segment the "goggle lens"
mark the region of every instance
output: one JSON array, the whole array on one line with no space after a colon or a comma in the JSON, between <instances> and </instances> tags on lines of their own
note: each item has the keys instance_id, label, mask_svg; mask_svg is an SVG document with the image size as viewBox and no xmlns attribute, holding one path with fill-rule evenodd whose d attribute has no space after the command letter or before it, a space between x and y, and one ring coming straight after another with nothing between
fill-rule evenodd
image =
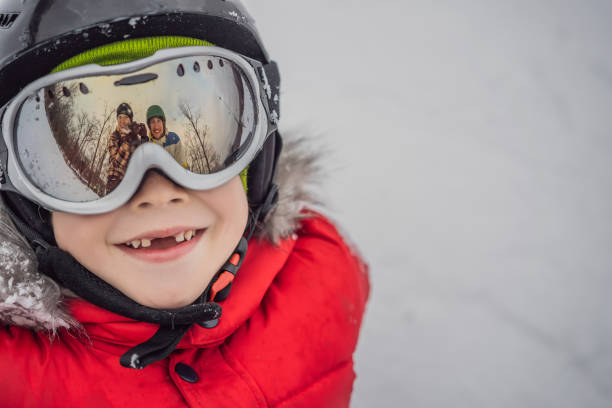
<instances>
[{"instance_id":1,"label":"goggle lens","mask_svg":"<svg viewBox=\"0 0 612 408\"><path fill-rule=\"evenodd\" d=\"M164 61L130 74L95 76L64 81L45 87L24 101L17 116L15 130L15 143L22 168L32 183L46 194L59 199L74 202L94 201L111 193L122 180L136 149L145 144L152 143L162 148L179 164L189 171L200 175L217 173L234 164L244 153L252 142L258 120L258 108L254 93L245 75L238 65L226 58L207 56L193 56Z\"/></svg>"}]
</instances>

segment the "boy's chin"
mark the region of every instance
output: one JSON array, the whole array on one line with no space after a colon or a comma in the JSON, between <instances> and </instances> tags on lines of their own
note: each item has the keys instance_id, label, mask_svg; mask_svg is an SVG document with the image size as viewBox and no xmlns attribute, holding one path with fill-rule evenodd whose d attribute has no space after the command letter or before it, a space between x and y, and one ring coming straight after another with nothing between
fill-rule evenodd
<instances>
[{"instance_id":1,"label":"boy's chin","mask_svg":"<svg viewBox=\"0 0 612 408\"><path fill-rule=\"evenodd\" d=\"M179 301L173 300L158 302L138 302L145 306L155 309L171 310L178 309L182 308L191 304L197 299L197 295L193 300Z\"/></svg>"},{"instance_id":2,"label":"boy's chin","mask_svg":"<svg viewBox=\"0 0 612 408\"><path fill-rule=\"evenodd\" d=\"M200 296L202 292L195 294L190 294L182 293L179 295L175 294L173 295L166 292L162 293L152 293L145 297L141 296L137 297L126 295L141 305L155 309L179 309L191 304Z\"/></svg>"}]
</instances>

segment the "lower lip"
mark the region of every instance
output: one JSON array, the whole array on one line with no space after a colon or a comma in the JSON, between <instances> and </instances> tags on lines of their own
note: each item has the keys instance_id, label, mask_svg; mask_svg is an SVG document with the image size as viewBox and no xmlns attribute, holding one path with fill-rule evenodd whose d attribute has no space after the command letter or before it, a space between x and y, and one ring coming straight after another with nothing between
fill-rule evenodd
<instances>
[{"instance_id":1,"label":"lower lip","mask_svg":"<svg viewBox=\"0 0 612 408\"><path fill-rule=\"evenodd\" d=\"M191 240L180 243L170 248L162 250L148 249L137 249L131 248L125 245L117 245L123 252L140 260L151 263L163 263L176 260L191 252L207 230L201 230Z\"/></svg>"}]
</instances>

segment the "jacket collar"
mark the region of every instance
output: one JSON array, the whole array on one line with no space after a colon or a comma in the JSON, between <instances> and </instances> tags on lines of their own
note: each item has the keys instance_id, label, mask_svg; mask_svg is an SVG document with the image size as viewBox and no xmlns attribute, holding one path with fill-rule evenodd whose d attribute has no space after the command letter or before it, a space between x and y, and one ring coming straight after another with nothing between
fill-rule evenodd
<instances>
[{"instance_id":1,"label":"jacket collar","mask_svg":"<svg viewBox=\"0 0 612 408\"><path fill-rule=\"evenodd\" d=\"M271 284L284 265L295 244L295 239L285 239L277 247L268 242L252 239L245 260L233 283L231 294L226 300L220 303L223 309L223 314L217 326L212 329L206 329L194 324L180 342L178 349L199 348L221 343L253 315ZM129 348L147 341L159 327L154 324L139 322L110 312L81 299L72 299L68 304L69 311L85 329L94 346L118 355L122 354Z\"/></svg>"}]
</instances>

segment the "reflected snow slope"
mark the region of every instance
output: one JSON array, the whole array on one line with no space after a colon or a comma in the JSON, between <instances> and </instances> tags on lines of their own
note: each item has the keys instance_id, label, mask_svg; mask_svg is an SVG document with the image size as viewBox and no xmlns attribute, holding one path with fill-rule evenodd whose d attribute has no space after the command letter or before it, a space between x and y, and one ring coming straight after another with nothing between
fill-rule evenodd
<instances>
[{"instance_id":1,"label":"reflected snow slope","mask_svg":"<svg viewBox=\"0 0 612 408\"><path fill-rule=\"evenodd\" d=\"M28 132L21 132L18 127L17 134L25 133L29 136L20 138L17 147L23 160L24 170L28 177L32 177L32 182L46 192L53 192L55 198L78 197L82 201L89 201L97 199L98 195L91 189L87 185L63 159L63 154L60 150L56 141L53 136L44 112L44 106L36 101L31 96L22 107L22 117L31 118L28 123L20 122L19 126L27 126Z\"/></svg>"}]
</instances>

